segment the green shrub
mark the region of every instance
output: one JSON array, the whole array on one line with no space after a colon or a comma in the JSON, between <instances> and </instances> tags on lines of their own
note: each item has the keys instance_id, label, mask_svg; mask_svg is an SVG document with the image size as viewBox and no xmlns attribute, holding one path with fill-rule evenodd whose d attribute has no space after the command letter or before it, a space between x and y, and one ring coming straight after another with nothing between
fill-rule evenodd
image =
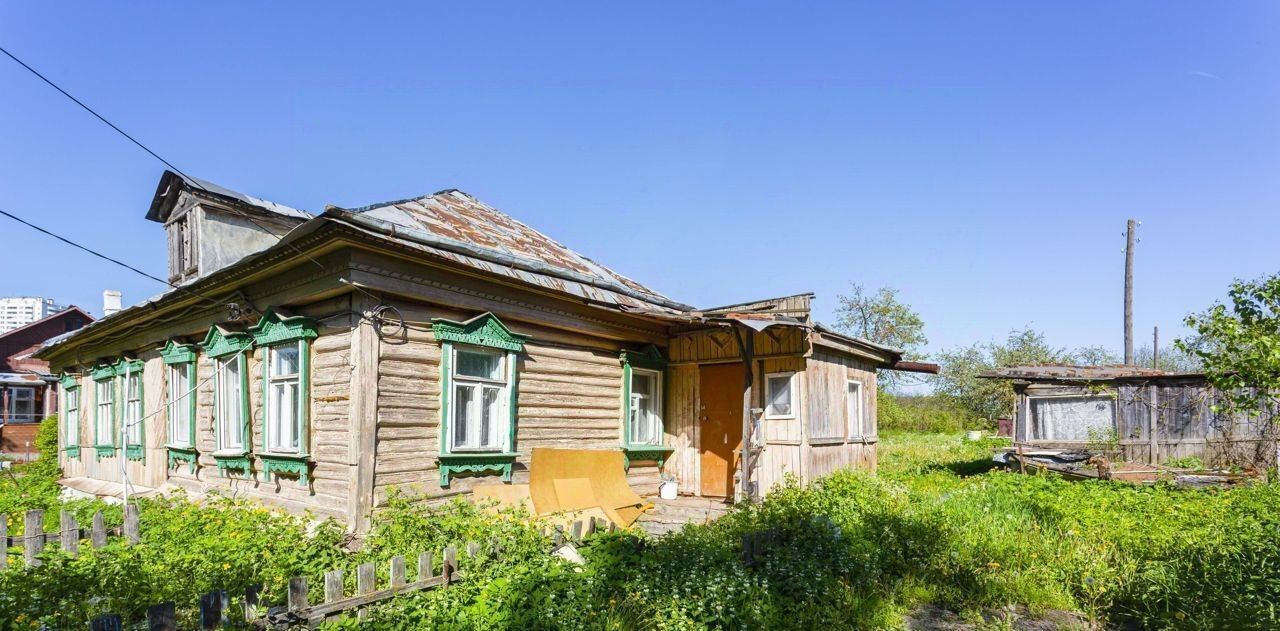
<instances>
[{"instance_id":1,"label":"green shrub","mask_svg":"<svg viewBox=\"0 0 1280 631\"><path fill-rule=\"evenodd\" d=\"M923 433L943 433L982 428L988 425L985 421L971 417L959 407L946 398L939 396L906 396L896 395L882 390L877 393L878 426L881 431L905 431Z\"/></svg>"},{"instance_id":2,"label":"green shrub","mask_svg":"<svg viewBox=\"0 0 1280 631\"><path fill-rule=\"evenodd\" d=\"M1200 470L1204 469L1204 463L1199 457L1193 456L1185 456L1168 459L1165 463L1166 466L1177 469L1189 469Z\"/></svg>"}]
</instances>

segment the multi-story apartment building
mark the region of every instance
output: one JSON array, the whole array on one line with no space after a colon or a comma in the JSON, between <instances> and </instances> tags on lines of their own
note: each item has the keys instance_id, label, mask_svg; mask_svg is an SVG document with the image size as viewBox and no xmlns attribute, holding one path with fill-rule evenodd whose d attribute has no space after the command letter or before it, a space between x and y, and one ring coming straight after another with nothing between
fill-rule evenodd
<instances>
[{"instance_id":1,"label":"multi-story apartment building","mask_svg":"<svg viewBox=\"0 0 1280 631\"><path fill-rule=\"evenodd\" d=\"M33 322L43 319L57 312L64 310L66 307L55 303L53 299L40 297L2 297L0 301L0 333L21 327Z\"/></svg>"}]
</instances>

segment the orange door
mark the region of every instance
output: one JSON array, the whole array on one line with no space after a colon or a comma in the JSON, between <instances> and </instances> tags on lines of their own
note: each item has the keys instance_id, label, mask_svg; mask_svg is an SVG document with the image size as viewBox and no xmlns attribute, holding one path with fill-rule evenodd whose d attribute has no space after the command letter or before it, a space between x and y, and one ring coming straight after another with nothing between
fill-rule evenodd
<instances>
[{"instance_id":1,"label":"orange door","mask_svg":"<svg viewBox=\"0 0 1280 631\"><path fill-rule=\"evenodd\" d=\"M734 477L742 444L744 369L742 364L733 363L704 366L700 367L699 386L701 431L700 442L701 492L703 496L732 497L734 489Z\"/></svg>"}]
</instances>

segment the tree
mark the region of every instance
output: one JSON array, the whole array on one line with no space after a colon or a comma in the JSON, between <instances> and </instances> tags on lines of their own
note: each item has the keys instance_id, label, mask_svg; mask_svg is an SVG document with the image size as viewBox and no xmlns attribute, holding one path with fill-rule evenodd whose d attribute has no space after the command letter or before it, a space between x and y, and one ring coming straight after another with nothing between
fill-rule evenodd
<instances>
[{"instance_id":1,"label":"tree","mask_svg":"<svg viewBox=\"0 0 1280 631\"><path fill-rule=\"evenodd\" d=\"M919 351L928 343L923 331L924 323L921 317L907 305L899 300L897 289L881 287L873 294L867 293L861 284L851 283L849 293L838 295L839 305L835 313L836 318L835 328L841 332L863 338L875 343L902 350L905 358L916 359L923 358ZM879 378L890 389L897 383L898 374L892 371L881 371Z\"/></svg>"},{"instance_id":2,"label":"tree","mask_svg":"<svg viewBox=\"0 0 1280 631\"><path fill-rule=\"evenodd\" d=\"M1227 402L1246 412L1257 412L1267 407L1280 389L1280 273L1250 281L1233 281L1228 294L1229 304L1217 303L1202 313L1188 315L1184 323L1196 333L1195 338L1177 340L1174 345L1181 351L1199 359L1207 378L1226 398Z\"/></svg>"},{"instance_id":3,"label":"tree","mask_svg":"<svg viewBox=\"0 0 1280 631\"><path fill-rule=\"evenodd\" d=\"M1193 373L1200 372L1203 368L1203 364L1199 357L1184 351L1177 347L1177 345L1161 348L1156 359L1157 364L1155 368L1163 371L1175 373ZM1144 368L1152 368L1153 347L1148 344L1135 349L1135 365Z\"/></svg>"},{"instance_id":4,"label":"tree","mask_svg":"<svg viewBox=\"0 0 1280 631\"><path fill-rule=\"evenodd\" d=\"M1003 343L987 342L941 352L935 357L941 371L933 380L935 392L952 399L969 414L988 420L1009 414L1013 410L1014 400L1012 389L1006 381L978 377L984 372L1015 365L1060 364L1100 365L1117 362L1115 354L1102 347L1083 347L1074 351L1050 345L1043 334L1029 328L1011 332Z\"/></svg>"}]
</instances>

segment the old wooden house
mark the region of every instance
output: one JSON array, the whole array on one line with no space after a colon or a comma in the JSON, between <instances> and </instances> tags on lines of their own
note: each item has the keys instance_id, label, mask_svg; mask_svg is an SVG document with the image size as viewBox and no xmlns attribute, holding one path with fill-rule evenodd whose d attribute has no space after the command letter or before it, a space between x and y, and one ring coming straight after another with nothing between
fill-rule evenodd
<instances>
[{"instance_id":1,"label":"old wooden house","mask_svg":"<svg viewBox=\"0 0 1280 631\"><path fill-rule=\"evenodd\" d=\"M82 327L93 320L92 316L75 306L70 306L34 322L0 333L0 453L9 458L30 458L39 453L36 444L36 430L45 417L57 411L56 379L48 373L47 362L31 357L47 340Z\"/></svg>"},{"instance_id":2,"label":"old wooden house","mask_svg":"<svg viewBox=\"0 0 1280 631\"><path fill-rule=\"evenodd\" d=\"M902 357L896 350L835 333L810 321L810 294L704 309L681 304L616 273L458 190L352 209L331 207L315 216L166 171L146 217L166 227L171 278L178 288L107 317L39 352L61 376L64 409L61 458L67 487L102 495L181 488L196 496L217 492L335 517L359 529L395 488L435 499L466 493L477 484L527 480L532 448L553 447L621 451L627 482L643 496L653 495L663 474L676 481L680 494L716 498L757 497L790 473L805 482L843 467L876 466L876 369L894 368Z\"/></svg>"},{"instance_id":3,"label":"old wooden house","mask_svg":"<svg viewBox=\"0 0 1280 631\"><path fill-rule=\"evenodd\" d=\"M1167 372L1133 366L1030 365L1009 367L985 373L984 377L1010 381L1015 394L1014 443L1025 448L1041 450L1118 448L1121 459L1158 465L1172 459L1195 457L1210 465L1272 466L1276 462L1278 433L1273 413L1253 414L1233 413L1202 374Z\"/></svg>"}]
</instances>

